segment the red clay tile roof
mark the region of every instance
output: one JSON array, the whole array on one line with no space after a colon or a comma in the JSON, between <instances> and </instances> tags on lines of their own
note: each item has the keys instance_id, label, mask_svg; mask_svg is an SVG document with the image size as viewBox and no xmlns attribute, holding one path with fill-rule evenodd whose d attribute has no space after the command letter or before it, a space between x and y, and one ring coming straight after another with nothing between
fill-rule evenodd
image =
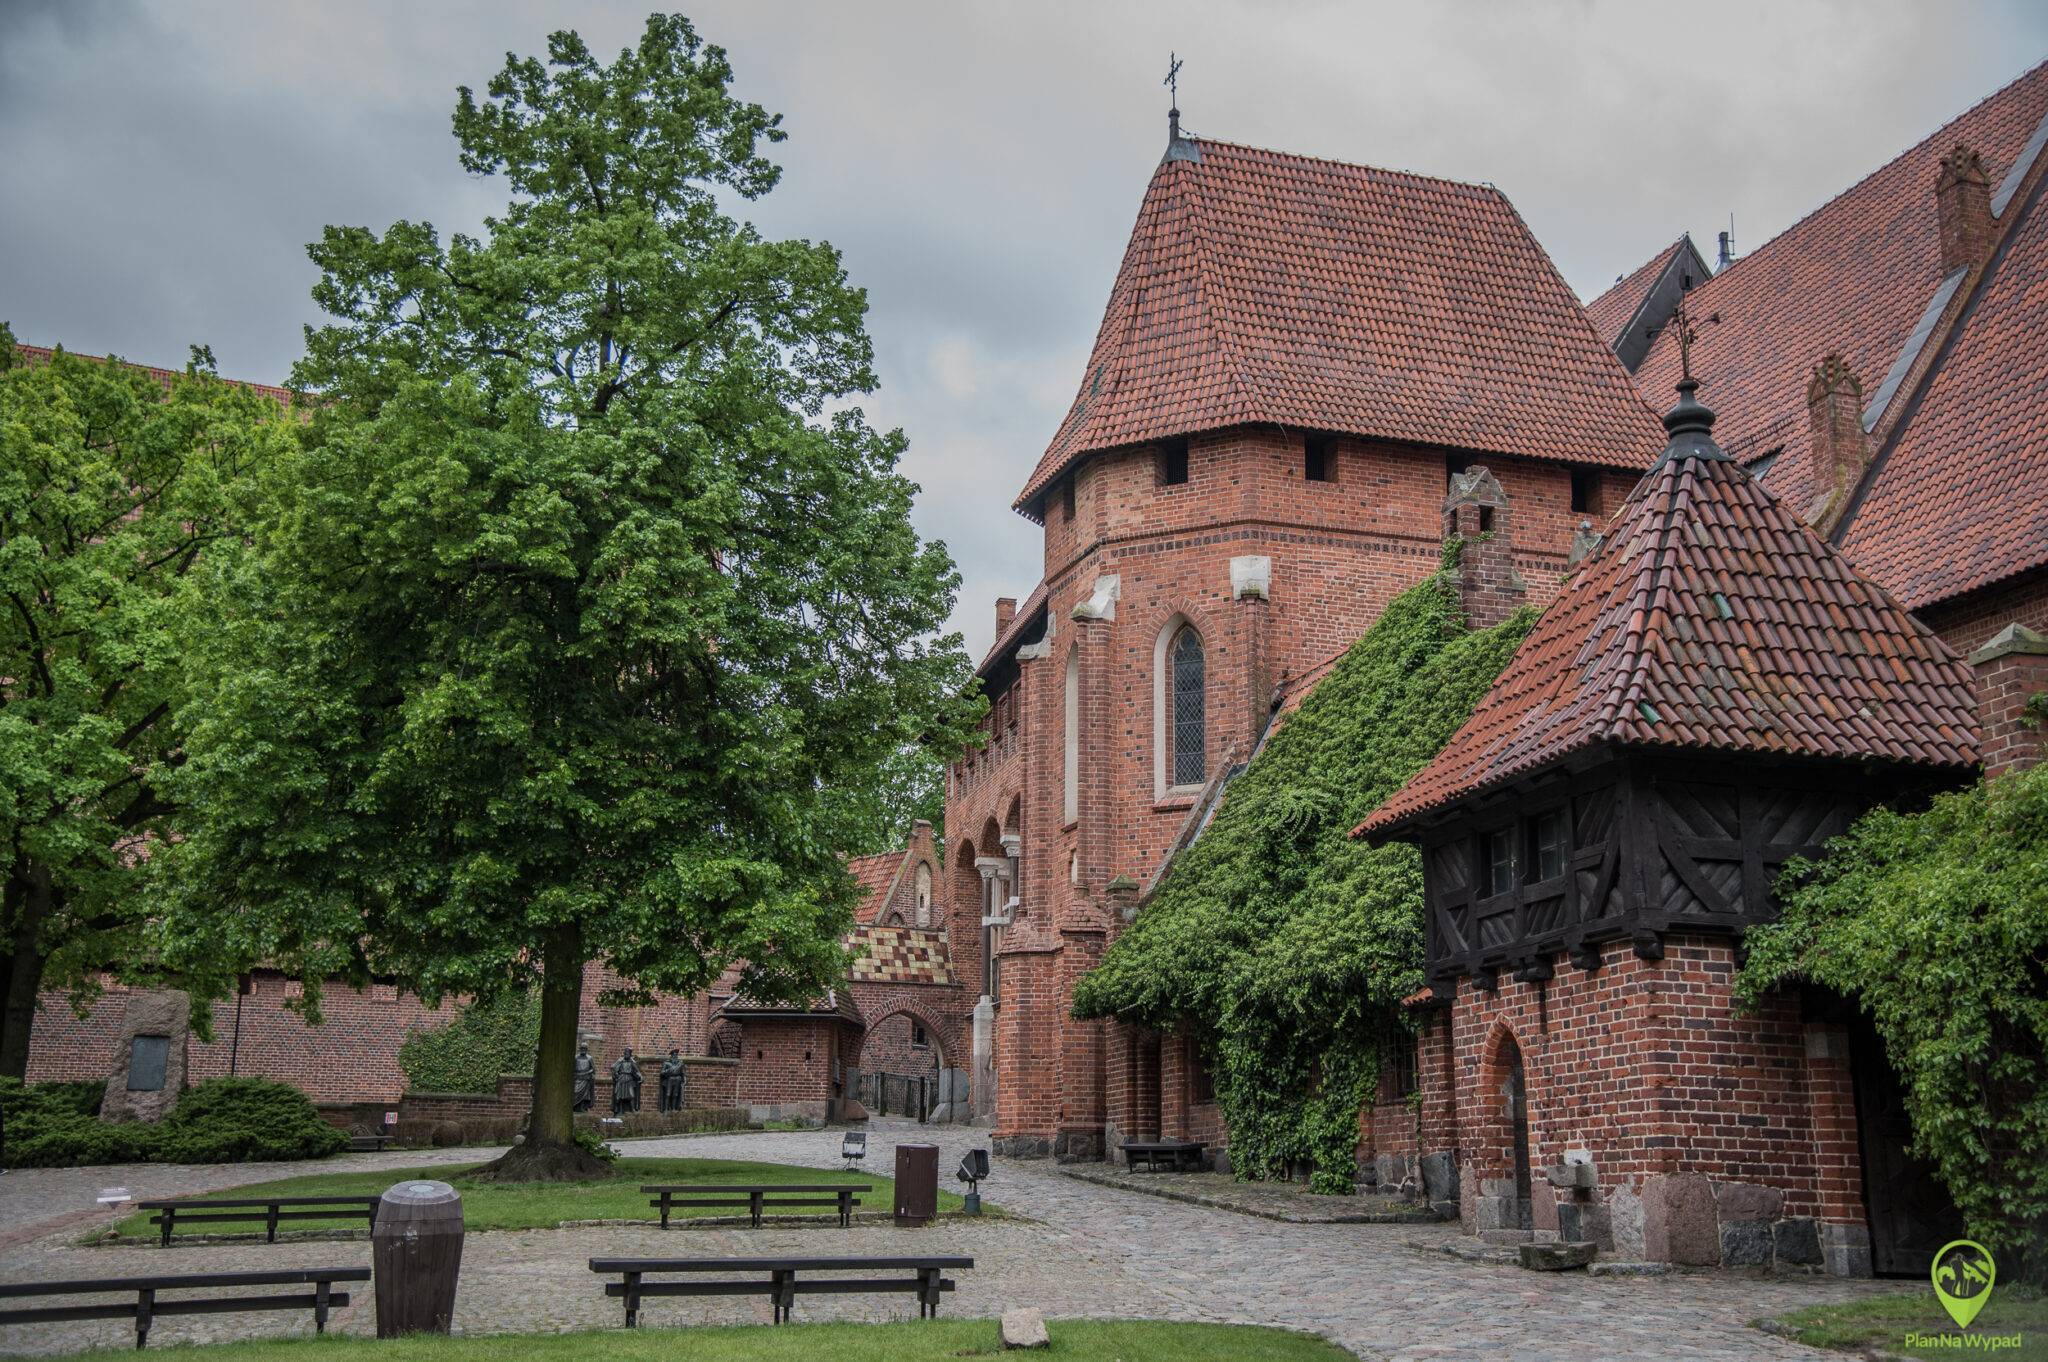
<instances>
[{"instance_id":1,"label":"red clay tile roof","mask_svg":"<svg viewBox=\"0 0 2048 1362\"><path fill-rule=\"evenodd\" d=\"M1152 177L1074 405L1015 503L1027 515L1066 469L1090 452L1244 423L1266 423L1611 467L1643 468L1662 441L1655 420L1512 205L1492 188L1201 140L1199 160L1165 159Z\"/></svg>"},{"instance_id":2,"label":"red clay tile roof","mask_svg":"<svg viewBox=\"0 0 2048 1362\"><path fill-rule=\"evenodd\" d=\"M278 386L238 380L226 380L234 385L271 398L285 405L290 405L294 398L292 391ZM118 361L150 375L168 392L175 379L183 377L183 371ZM55 352L55 348L17 343L15 348L19 357L29 364L48 363ZM72 357L96 363L107 363L107 357L77 354L66 350Z\"/></svg>"},{"instance_id":3,"label":"red clay tile roof","mask_svg":"<svg viewBox=\"0 0 2048 1362\"><path fill-rule=\"evenodd\" d=\"M1674 256L1687 250L1687 239L1683 237L1655 254L1635 270L1585 305L1586 315L1607 345L1614 346Z\"/></svg>"},{"instance_id":4,"label":"red clay tile roof","mask_svg":"<svg viewBox=\"0 0 2048 1362\"><path fill-rule=\"evenodd\" d=\"M1661 460L1634 490L1591 555L1544 613L1487 696L1438 757L1359 826L1356 834L1381 834L1419 814L1545 768L1599 744L1968 766L1977 759L1973 674L1930 631L1728 458L1678 457Z\"/></svg>"},{"instance_id":5,"label":"red clay tile roof","mask_svg":"<svg viewBox=\"0 0 2048 1362\"><path fill-rule=\"evenodd\" d=\"M1032 626L1036 615L1045 605L1048 585L1042 580L1034 589L1018 609L1010 624L994 642L977 667L977 675L985 675Z\"/></svg>"},{"instance_id":6,"label":"red clay tile roof","mask_svg":"<svg viewBox=\"0 0 2048 1362\"><path fill-rule=\"evenodd\" d=\"M1940 161L1959 141L1980 152L1992 184L1997 187L2048 112L2048 63L2006 86L1699 287L1688 305L1696 317L1720 316L1719 324L1699 324L1692 365L1728 416L1716 431L1723 447L1745 464L1782 445L1785 451L1768 473L1767 485L1792 498L1806 485L1807 382L1813 367L1832 351L1842 353L1870 396L1878 389L1942 281L1934 190ZM1654 400L1671 391L1680 374L1677 340L1667 326L1637 369L1637 382Z\"/></svg>"},{"instance_id":7,"label":"red clay tile roof","mask_svg":"<svg viewBox=\"0 0 2048 1362\"><path fill-rule=\"evenodd\" d=\"M898 849L884 853L848 858L845 869L860 883L862 896L855 908L855 920L859 923L872 923L886 904L888 894L907 853L907 849Z\"/></svg>"},{"instance_id":8,"label":"red clay tile roof","mask_svg":"<svg viewBox=\"0 0 2048 1362\"><path fill-rule=\"evenodd\" d=\"M1870 474L1868 489L1838 537L1850 559L1915 609L2048 563L2048 499L2041 495L2040 481L2048 465L2048 254L2048 208L2036 202L2019 224L1904 427Z\"/></svg>"}]
</instances>

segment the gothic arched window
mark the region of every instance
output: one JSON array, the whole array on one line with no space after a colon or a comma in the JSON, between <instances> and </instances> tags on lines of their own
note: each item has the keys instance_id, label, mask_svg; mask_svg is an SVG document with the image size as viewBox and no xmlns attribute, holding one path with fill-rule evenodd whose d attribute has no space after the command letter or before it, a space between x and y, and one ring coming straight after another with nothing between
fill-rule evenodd
<instances>
[{"instance_id":1,"label":"gothic arched window","mask_svg":"<svg viewBox=\"0 0 2048 1362\"><path fill-rule=\"evenodd\" d=\"M932 872L929 865L921 863L918 867L916 877L916 906L915 919L917 927L926 928L931 927L932 917Z\"/></svg>"},{"instance_id":2,"label":"gothic arched window","mask_svg":"<svg viewBox=\"0 0 2048 1362\"><path fill-rule=\"evenodd\" d=\"M1206 719L1205 692L1205 663L1202 640L1192 625L1185 625L1174 635L1168 650L1167 692L1170 721L1170 756L1171 784L1175 786L1199 786L1205 781Z\"/></svg>"}]
</instances>

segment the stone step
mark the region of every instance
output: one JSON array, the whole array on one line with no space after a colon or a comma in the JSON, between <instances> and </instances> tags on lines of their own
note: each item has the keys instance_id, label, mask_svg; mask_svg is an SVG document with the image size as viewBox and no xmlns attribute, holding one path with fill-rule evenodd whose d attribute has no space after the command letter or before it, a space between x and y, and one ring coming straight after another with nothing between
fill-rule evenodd
<instances>
[{"instance_id":1,"label":"stone step","mask_svg":"<svg viewBox=\"0 0 2048 1362\"><path fill-rule=\"evenodd\" d=\"M1560 1271L1588 1267L1597 1255L1597 1245L1589 1241L1557 1241L1546 1243L1529 1243L1521 1245L1518 1250L1520 1265L1526 1269L1541 1271Z\"/></svg>"}]
</instances>

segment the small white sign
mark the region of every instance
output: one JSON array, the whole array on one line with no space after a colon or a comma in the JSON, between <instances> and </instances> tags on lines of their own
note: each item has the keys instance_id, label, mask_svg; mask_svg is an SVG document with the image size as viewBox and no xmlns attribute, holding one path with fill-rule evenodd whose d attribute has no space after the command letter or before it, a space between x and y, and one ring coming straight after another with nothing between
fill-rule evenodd
<instances>
[{"instance_id":1,"label":"small white sign","mask_svg":"<svg viewBox=\"0 0 2048 1362\"><path fill-rule=\"evenodd\" d=\"M384 1113L383 1123L388 1126L395 1126L398 1118L398 1114L395 1110L391 1110Z\"/></svg>"},{"instance_id":2,"label":"small white sign","mask_svg":"<svg viewBox=\"0 0 2048 1362\"><path fill-rule=\"evenodd\" d=\"M97 1198L98 1203L104 1205L115 1205L123 1203L131 1199L130 1190L124 1187L102 1188Z\"/></svg>"}]
</instances>

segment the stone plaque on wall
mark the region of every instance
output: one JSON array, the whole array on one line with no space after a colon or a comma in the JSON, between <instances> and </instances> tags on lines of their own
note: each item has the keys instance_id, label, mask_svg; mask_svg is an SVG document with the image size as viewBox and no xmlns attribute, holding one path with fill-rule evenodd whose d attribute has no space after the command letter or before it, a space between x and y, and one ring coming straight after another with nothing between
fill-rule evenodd
<instances>
[{"instance_id":1,"label":"stone plaque on wall","mask_svg":"<svg viewBox=\"0 0 2048 1362\"><path fill-rule=\"evenodd\" d=\"M101 1108L101 1119L115 1122L129 1120L156 1121L169 1112L186 1085L189 1026L189 996L182 991L172 990L138 991L128 996L121 1034L108 1077Z\"/></svg>"},{"instance_id":2,"label":"stone plaque on wall","mask_svg":"<svg viewBox=\"0 0 2048 1362\"><path fill-rule=\"evenodd\" d=\"M158 1035L137 1035L132 1041L126 1088L132 1093L159 1092L164 1089L168 1057L169 1037Z\"/></svg>"}]
</instances>

